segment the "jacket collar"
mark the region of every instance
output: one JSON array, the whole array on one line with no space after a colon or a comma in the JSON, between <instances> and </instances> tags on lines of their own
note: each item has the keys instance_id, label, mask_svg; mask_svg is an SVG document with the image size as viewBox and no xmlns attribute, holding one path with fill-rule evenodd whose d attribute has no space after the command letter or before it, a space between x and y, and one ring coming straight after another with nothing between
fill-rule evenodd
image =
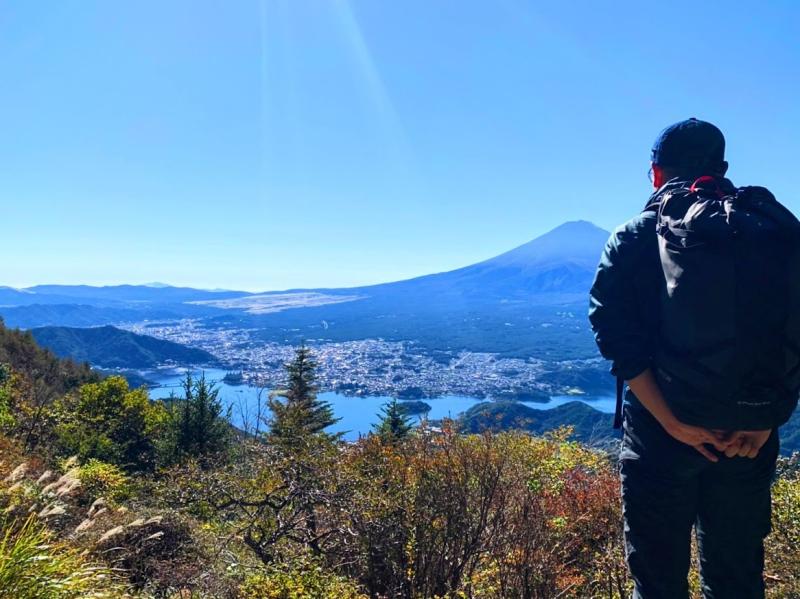
<instances>
[{"instance_id":1,"label":"jacket collar","mask_svg":"<svg viewBox=\"0 0 800 599\"><path fill-rule=\"evenodd\" d=\"M669 180L653 192L645 205L645 210L652 209L659 203L662 195L667 192L673 190L691 186L696 178L676 177ZM725 177L715 177L719 183L720 189L724 192L729 193L733 193L737 190L732 182Z\"/></svg>"}]
</instances>

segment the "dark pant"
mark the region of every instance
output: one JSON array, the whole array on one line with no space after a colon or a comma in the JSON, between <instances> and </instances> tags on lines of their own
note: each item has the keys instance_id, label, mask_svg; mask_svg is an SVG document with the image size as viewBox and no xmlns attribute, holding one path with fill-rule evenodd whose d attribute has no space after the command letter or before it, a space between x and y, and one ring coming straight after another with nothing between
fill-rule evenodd
<instances>
[{"instance_id":1,"label":"dark pant","mask_svg":"<svg viewBox=\"0 0 800 599\"><path fill-rule=\"evenodd\" d=\"M687 577L690 563L690 544L692 525L696 527L703 593L706 599L755 599L764 597L763 570L764 557L763 542L770 530L771 508L771 487L779 448L778 431L774 431L755 459L738 457L728 458L712 449L721 459L714 464L690 446L673 439L630 393L625 408L623 443L620 458L626 552L628 565L635 584L634 599L684 599L688 597Z\"/></svg>"}]
</instances>

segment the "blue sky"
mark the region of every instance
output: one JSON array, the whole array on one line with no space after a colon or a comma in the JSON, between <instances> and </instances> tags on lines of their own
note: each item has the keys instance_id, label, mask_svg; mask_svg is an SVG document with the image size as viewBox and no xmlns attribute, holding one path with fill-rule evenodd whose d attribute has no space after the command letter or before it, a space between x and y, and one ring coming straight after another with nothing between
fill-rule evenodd
<instances>
[{"instance_id":1,"label":"blue sky","mask_svg":"<svg viewBox=\"0 0 800 599\"><path fill-rule=\"evenodd\" d=\"M171 284L256 290L351 285L387 281L460 267L513 248L567 220L587 219L609 229L639 209L648 193L648 149L663 126L691 115L713 121L726 132L733 182L768 185L791 209L800 210L794 155L800 138L800 47L798 2L553 2L432 0L96 1L4 1L0 2L0 186L2 219L0 284L166 282Z\"/></svg>"}]
</instances>

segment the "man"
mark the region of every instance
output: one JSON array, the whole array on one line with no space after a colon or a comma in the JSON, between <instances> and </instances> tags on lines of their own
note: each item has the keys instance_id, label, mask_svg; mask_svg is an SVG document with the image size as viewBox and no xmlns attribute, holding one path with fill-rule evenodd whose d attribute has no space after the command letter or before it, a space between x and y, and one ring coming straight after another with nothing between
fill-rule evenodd
<instances>
[{"instance_id":1,"label":"man","mask_svg":"<svg viewBox=\"0 0 800 599\"><path fill-rule=\"evenodd\" d=\"M700 558L702 589L706 599L763 598L763 541L770 529L771 489L779 447L777 427L787 419L798 402L795 390L759 417L746 419L747 406L765 403L743 400L728 413L717 404L706 409L702 393L671 391L672 378L666 366L664 312L690 282L678 284L677 277L691 274L691 265L671 268L662 261L681 256L692 243L692 225L679 228L714 202L719 209L707 218L724 217L723 208L739 192L726 177L725 140L717 126L693 118L668 127L658 137L650 155L654 191L643 212L614 231L603 253L590 294L589 318L601 353L612 362L611 374L628 383L623 412L623 439L620 458L626 556L635 587L635 599L681 599L689 597L687 577L690 563L691 530L695 526ZM660 204L694 206L692 214L669 220ZM691 314L692 323L677 327L692 341L707 314ZM769 193L760 188L744 188L761 190L757 202L771 203L783 210ZM678 351L675 360L687 362L689 353ZM731 216L715 221L714 226L731 224ZM710 395L723 384L712 380ZM703 376L699 366L688 376ZM739 423L757 422L757 431L748 426ZM714 281L707 288L713 297ZM713 305L701 308L712 313ZM742 219L752 215L741 211Z\"/></svg>"}]
</instances>

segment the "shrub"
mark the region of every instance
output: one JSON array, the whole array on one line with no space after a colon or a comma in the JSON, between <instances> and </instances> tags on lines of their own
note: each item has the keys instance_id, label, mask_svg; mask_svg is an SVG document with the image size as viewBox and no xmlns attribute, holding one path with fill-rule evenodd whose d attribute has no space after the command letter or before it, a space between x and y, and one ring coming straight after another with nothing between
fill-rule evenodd
<instances>
[{"instance_id":1,"label":"shrub","mask_svg":"<svg viewBox=\"0 0 800 599\"><path fill-rule=\"evenodd\" d=\"M120 525L106 531L98 540L95 548L108 559L113 566L125 572L130 583L138 590L146 589L161 597L168 591L184 588L189 589L206 575L208 569L197 546L188 521L173 514L145 519L141 517L124 525Z\"/></svg>"},{"instance_id":2,"label":"shrub","mask_svg":"<svg viewBox=\"0 0 800 599\"><path fill-rule=\"evenodd\" d=\"M11 471L15 469L19 464L25 460L25 455L20 443L10 438L0 434L0 479L5 479Z\"/></svg>"},{"instance_id":3,"label":"shrub","mask_svg":"<svg viewBox=\"0 0 800 599\"><path fill-rule=\"evenodd\" d=\"M161 402L151 402L143 389L130 390L125 379L118 376L112 376L100 382L83 385L77 394L68 395L57 402L55 411L57 420L56 433L59 449L68 455L77 455L82 463L93 458L131 470L151 470L156 464L156 439L163 433L168 413Z\"/></svg>"},{"instance_id":4,"label":"shrub","mask_svg":"<svg viewBox=\"0 0 800 599\"><path fill-rule=\"evenodd\" d=\"M0 431L12 428L16 422L13 414L11 402L12 387L13 381L10 367L6 364L0 364Z\"/></svg>"},{"instance_id":5,"label":"shrub","mask_svg":"<svg viewBox=\"0 0 800 599\"><path fill-rule=\"evenodd\" d=\"M343 469L351 478L346 532L339 540L343 553L336 561L349 565L344 569L370 592L382 596L457 597L458 593L481 598L626 596L627 578L624 566L618 479L615 472L604 456L568 439L564 430L547 439L516 433L460 435L445 427L442 434L432 435L423 430L400 446L382 443L378 438L364 439L347 450Z\"/></svg>"},{"instance_id":6,"label":"shrub","mask_svg":"<svg viewBox=\"0 0 800 599\"><path fill-rule=\"evenodd\" d=\"M241 599L317 599L327 597L342 599L366 599L368 595L362 594L352 582L327 570L320 563L308 558L298 558L290 564L284 564L271 567L265 572L249 577L240 588Z\"/></svg>"},{"instance_id":7,"label":"shrub","mask_svg":"<svg viewBox=\"0 0 800 599\"><path fill-rule=\"evenodd\" d=\"M789 599L800 597L800 473L787 468L787 473L778 479L773 488L772 532L766 543L766 572L765 577L769 591L769 596L778 599Z\"/></svg>"},{"instance_id":8,"label":"shrub","mask_svg":"<svg viewBox=\"0 0 800 599\"><path fill-rule=\"evenodd\" d=\"M90 459L87 463L79 467L77 475L86 494L91 499L102 497L113 501L117 501L127 498L130 493L130 480L118 466L95 459Z\"/></svg>"},{"instance_id":9,"label":"shrub","mask_svg":"<svg viewBox=\"0 0 800 599\"><path fill-rule=\"evenodd\" d=\"M74 549L52 542L51 535L31 516L21 524L15 521L0 521L0 599L30 599L119 598L127 596L123 589L113 578L108 568L92 564Z\"/></svg>"}]
</instances>

